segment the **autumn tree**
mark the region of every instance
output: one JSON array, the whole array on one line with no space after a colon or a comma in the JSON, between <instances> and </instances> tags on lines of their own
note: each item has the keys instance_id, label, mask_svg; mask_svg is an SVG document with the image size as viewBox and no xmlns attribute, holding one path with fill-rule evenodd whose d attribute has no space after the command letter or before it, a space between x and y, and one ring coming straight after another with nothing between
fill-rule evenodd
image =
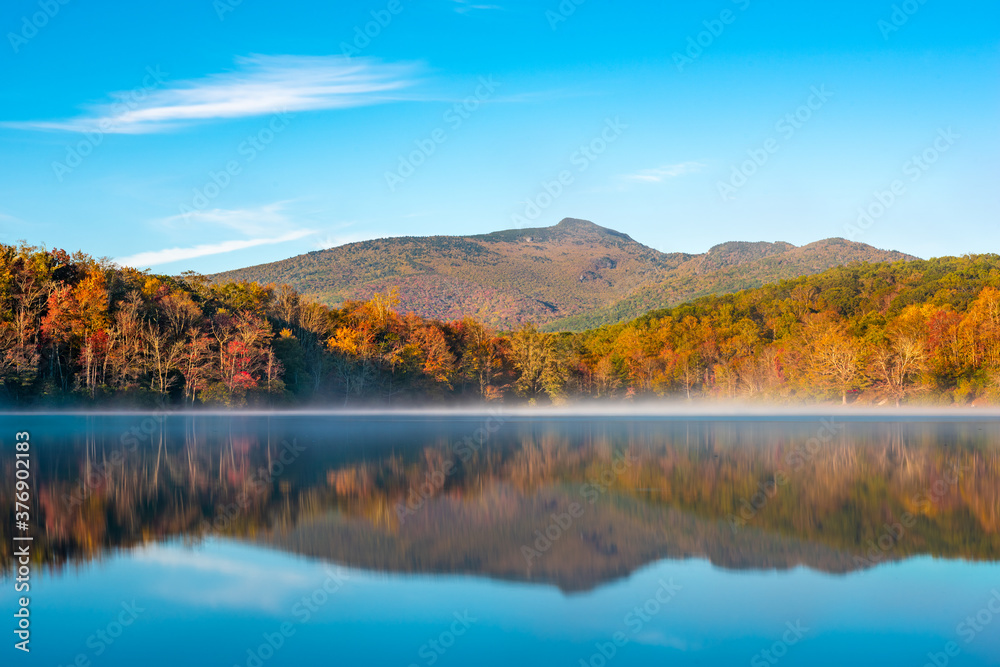
<instances>
[{"instance_id":1,"label":"autumn tree","mask_svg":"<svg viewBox=\"0 0 1000 667\"><path fill-rule=\"evenodd\" d=\"M462 352L459 367L461 375L476 384L479 396L487 400L496 400L503 388L502 376L506 351L505 341L484 325L471 318L467 318L458 323L458 333L461 343Z\"/></svg>"},{"instance_id":2,"label":"autumn tree","mask_svg":"<svg viewBox=\"0 0 1000 667\"><path fill-rule=\"evenodd\" d=\"M884 336L876 345L871 356L872 373L885 393L899 406L904 398L915 390L913 382L925 369L927 358L926 345L922 335L926 326L918 308L909 307L887 329Z\"/></svg>"},{"instance_id":3,"label":"autumn tree","mask_svg":"<svg viewBox=\"0 0 1000 667\"><path fill-rule=\"evenodd\" d=\"M178 379L178 372L183 361L187 345L186 341L172 335L170 329L164 331L152 323L147 323L142 332L142 340L151 377L151 388L164 394L170 390Z\"/></svg>"},{"instance_id":4,"label":"autumn tree","mask_svg":"<svg viewBox=\"0 0 1000 667\"><path fill-rule=\"evenodd\" d=\"M808 380L814 387L831 389L840 394L842 403L846 405L848 392L864 387L866 380L864 373L865 360L861 342L849 335L847 324L839 321L811 321L806 327L804 335L808 341L806 351Z\"/></svg>"},{"instance_id":5,"label":"autumn tree","mask_svg":"<svg viewBox=\"0 0 1000 667\"><path fill-rule=\"evenodd\" d=\"M184 399L186 403L194 404L200 393L206 391L219 377L218 368L215 363L217 357L213 347L213 338L195 329L190 329L187 336L187 342L183 349L183 355L179 364L179 370L184 379Z\"/></svg>"},{"instance_id":6,"label":"autumn tree","mask_svg":"<svg viewBox=\"0 0 1000 667\"><path fill-rule=\"evenodd\" d=\"M517 373L515 387L519 394L534 402L538 398L544 395L552 399L558 399L566 379L566 368L560 361L554 334L539 332L533 325L527 324L511 336L511 361Z\"/></svg>"},{"instance_id":7,"label":"autumn tree","mask_svg":"<svg viewBox=\"0 0 1000 667\"><path fill-rule=\"evenodd\" d=\"M220 313L212 320L211 330L214 338L219 382L223 391L222 400L228 404L243 404L249 391L259 389L272 391L279 364L270 346L272 333L269 323L253 312L244 311L234 315Z\"/></svg>"}]
</instances>

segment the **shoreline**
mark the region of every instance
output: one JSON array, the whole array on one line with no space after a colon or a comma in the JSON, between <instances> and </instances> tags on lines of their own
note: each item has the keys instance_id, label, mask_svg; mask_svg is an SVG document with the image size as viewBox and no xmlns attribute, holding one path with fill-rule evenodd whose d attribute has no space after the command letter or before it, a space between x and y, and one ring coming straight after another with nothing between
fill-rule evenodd
<instances>
[{"instance_id":1,"label":"shoreline","mask_svg":"<svg viewBox=\"0 0 1000 667\"><path fill-rule=\"evenodd\" d=\"M299 417L356 419L369 418L405 419L478 418L486 417L523 420L570 419L582 421L593 420L746 421L807 421L830 418L852 421L1000 421L1000 405L983 407L965 406L854 407L839 405L804 405L800 406L727 403L723 404L672 404L638 404L623 406L577 404L573 405L536 407L481 404L472 406L435 407L283 408L259 409L242 408L238 409L78 409L0 410L0 419L7 417L38 417L51 416L100 417L156 415L162 417L264 417L290 418Z\"/></svg>"}]
</instances>

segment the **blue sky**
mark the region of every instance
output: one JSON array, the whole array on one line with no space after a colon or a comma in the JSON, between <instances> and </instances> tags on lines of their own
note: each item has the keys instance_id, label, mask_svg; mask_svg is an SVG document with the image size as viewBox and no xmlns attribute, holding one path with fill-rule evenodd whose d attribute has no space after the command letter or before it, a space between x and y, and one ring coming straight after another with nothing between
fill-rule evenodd
<instances>
[{"instance_id":1,"label":"blue sky","mask_svg":"<svg viewBox=\"0 0 1000 667\"><path fill-rule=\"evenodd\" d=\"M332 3L297 0L180 0L159 4L69 0L11 0L0 15L0 239L83 251L162 272L225 270L379 236L481 233L523 225L546 226L570 216L590 219L664 251L699 252L728 240L808 242L839 236L924 257L1000 250L1000 133L1000 5L962 0L854 1L808 5L786 1L634 2L493 0L354 0Z\"/></svg>"}]
</instances>

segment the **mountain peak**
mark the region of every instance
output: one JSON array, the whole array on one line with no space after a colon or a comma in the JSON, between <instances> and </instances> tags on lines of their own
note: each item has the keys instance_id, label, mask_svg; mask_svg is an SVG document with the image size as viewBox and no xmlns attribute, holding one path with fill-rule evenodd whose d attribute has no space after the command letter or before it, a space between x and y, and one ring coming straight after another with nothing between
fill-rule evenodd
<instances>
[{"instance_id":1,"label":"mountain peak","mask_svg":"<svg viewBox=\"0 0 1000 667\"><path fill-rule=\"evenodd\" d=\"M551 229L567 233L593 233L613 236L627 240L634 241L627 235L617 231L600 226L588 220L572 218L564 218Z\"/></svg>"},{"instance_id":2,"label":"mountain peak","mask_svg":"<svg viewBox=\"0 0 1000 667\"><path fill-rule=\"evenodd\" d=\"M556 228L571 229L579 228L582 229L603 229L603 228L588 220L572 218L565 218L555 225Z\"/></svg>"},{"instance_id":3,"label":"mountain peak","mask_svg":"<svg viewBox=\"0 0 1000 667\"><path fill-rule=\"evenodd\" d=\"M476 235L468 238L490 242L520 242L537 243L549 241L570 240L574 242L598 242L604 244L611 243L616 246L623 241L640 245L626 234L600 226L588 220L572 218L565 218L553 226L533 228L528 227L504 230L487 234Z\"/></svg>"}]
</instances>

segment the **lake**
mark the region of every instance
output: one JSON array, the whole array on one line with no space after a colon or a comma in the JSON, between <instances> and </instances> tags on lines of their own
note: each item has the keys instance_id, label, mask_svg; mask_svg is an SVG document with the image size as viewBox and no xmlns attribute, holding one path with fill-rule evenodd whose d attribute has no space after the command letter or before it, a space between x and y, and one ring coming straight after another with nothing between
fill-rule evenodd
<instances>
[{"instance_id":1,"label":"lake","mask_svg":"<svg viewBox=\"0 0 1000 667\"><path fill-rule=\"evenodd\" d=\"M4 634L13 645L16 535L33 536L30 584L31 652L3 664L74 665L207 665L257 667L280 665L570 665L839 665L1000 665L1000 422L829 416L734 418L527 417L499 412L448 416L366 415L4 415L2 421L2 531ZM14 523L15 432L31 433L31 528L23 534Z\"/></svg>"}]
</instances>

